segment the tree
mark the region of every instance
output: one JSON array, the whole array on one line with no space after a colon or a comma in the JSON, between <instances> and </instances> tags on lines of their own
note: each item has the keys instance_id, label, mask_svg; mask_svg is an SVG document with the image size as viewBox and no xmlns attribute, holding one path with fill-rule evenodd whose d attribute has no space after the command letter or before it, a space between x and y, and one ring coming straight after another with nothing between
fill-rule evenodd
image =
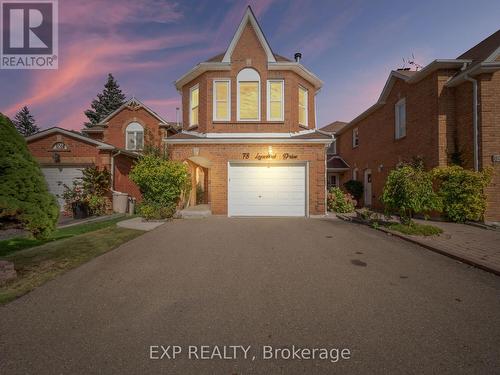
<instances>
[{"instance_id":1,"label":"tree","mask_svg":"<svg viewBox=\"0 0 500 375\"><path fill-rule=\"evenodd\" d=\"M400 216L401 223L407 225L411 225L413 214L420 213L426 214L432 211L441 209L440 199L433 190L433 183L431 174L425 171L421 164L417 166L407 164L398 167L390 172L384 187L383 194L381 199L387 211L396 211Z\"/></svg>"},{"instance_id":2,"label":"tree","mask_svg":"<svg viewBox=\"0 0 500 375\"><path fill-rule=\"evenodd\" d=\"M84 112L89 121L84 124L86 127L90 127L100 122L110 114L124 104L126 98L112 74L110 73L104 86L104 90L92 101L91 106L92 109L89 109Z\"/></svg>"},{"instance_id":3,"label":"tree","mask_svg":"<svg viewBox=\"0 0 500 375\"><path fill-rule=\"evenodd\" d=\"M34 118L31 114L27 106L24 106L15 116L13 122L15 127L19 133L25 137L27 137L38 132L40 130L36 124Z\"/></svg>"},{"instance_id":4,"label":"tree","mask_svg":"<svg viewBox=\"0 0 500 375\"><path fill-rule=\"evenodd\" d=\"M59 209L55 197L48 192L47 185L38 163L31 154L23 137L18 133L10 120L0 113L0 223L20 225L32 233L35 237L40 238L48 237L55 228L58 219Z\"/></svg>"}]
</instances>

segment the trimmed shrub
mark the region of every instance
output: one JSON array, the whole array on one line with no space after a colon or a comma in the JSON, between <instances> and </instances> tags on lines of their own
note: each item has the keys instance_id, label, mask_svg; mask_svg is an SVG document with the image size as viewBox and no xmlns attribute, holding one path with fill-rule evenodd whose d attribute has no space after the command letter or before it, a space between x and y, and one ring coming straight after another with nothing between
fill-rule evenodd
<instances>
[{"instance_id":1,"label":"trimmed shrub","mask_svg":"<svg viewBox=\"0 0 500 375\"><path fill-rule=\"evenodd\" d=\"M132 169L129 175L131 180L137 184L143 196L143 209L139 208L139 212L145 211L148 216L160 216L154 219L171 217L175 212L174 208L178 205L181 195L189 190L191 186L190 176L186 165L182 163L168 160L154 154L147 154L142 156ZM153 215L149 213L154 210L158 211Z\"/></svg>"},{"instance_id":2,"label":"trimmed shrub","mask_svg":"<svg viewBox=\"0 0 500 375\"><path fill-rule=\"evenodd\" d=\"M432 177L430 173L425 171L422 166L402 165L390 172L385 184L381 200L385 206L387 213L396 212L399 214L401 223L409 225L414 214L419 213L426 215L431 211L439 211L441 207L439 198L435 193L433 189Z\"/></svg>"},{"instance_id":3,"label":"trimmed shrub","mask_svg":"<svg viewBox=\"0 0 500 375\"><path fill-rule=\"evenodd\" d=\"M172 218L176 211L176 204L168 207L162 206L157 203L148 203L142 202L144 203L139 204L137 210L138 214L142 217L147 220L159 220Z\"/></svg>"},{"instance_id":4,"label":"trimmed shrub","mask_svg":"<svg viewBox=\"0 0 500 375\"><path fill-rule=\"evenodd\" d=\"M362 181L352 180L350 180L345 183L344 184L344 188L348 191L346 192L350 193L358 202L361 198L364 190Z\"/></svg>"},{"instance_id":5,"label":"trimmed shrub","mask_svg":"<svg viewBox=\"0 0 500 375\"><path fill-rule=\"evenodd\" d=\"M38 163L28 150L25 140L17 131L8 118L0 114L0 222L18 224L30 232L37 238L46 238L54 231L59 215L59 209L55 197L48 192L46 182Z\"/></svg>"},{"instance_id":6,"label":"trimmed shrub","mask_svg":"<svg viewBox=\"0 0 500 375\"><path fill-rule=\"evenodd\" d=\"M439 167L432 170L432 174L434 179L438 195L442 201L443 213L446 219L456 222L474 221L478 221L482 219L486 208L486 197L483 190L491 183L492 173L492 168L479 172L465 169L459 166L450 166L448 167Z\"/></svg>"},{"instance_id":7,"label":"trimmed shrub","mask_svg":"<svg viewBox=\"0 0 500 375\"><path fill-rule=\"evenodd\" d=\"M339 187L331 187L328 193L327 202L328 210L339 213L346 213L353 212L355 208L355 203L352 196L348 193L344 193Z\"/></svg>"}]
</instances>

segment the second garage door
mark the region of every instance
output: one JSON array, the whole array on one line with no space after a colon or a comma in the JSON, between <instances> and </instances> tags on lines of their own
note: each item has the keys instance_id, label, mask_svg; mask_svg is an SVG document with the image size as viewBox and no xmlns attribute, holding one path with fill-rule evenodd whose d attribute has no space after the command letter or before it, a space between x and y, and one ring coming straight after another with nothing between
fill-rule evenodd
<instances>
[{"instance_id":1,"label":"second garage door","mask_svg":"<svg viewBox=\"0 0 500 375\"><path fill-rule=\"evenodd\" d=\"M57 200L61 210L63 210L64 206L64 200L62 196L64 189L64 184L71 188L73 185L73 181L76 179L81 179L82 175L82 168L66 167L61 167L44 167L41 169L45 177L48 187L49 192L57 197Z\"/></svg>"},{"instance_id":2,"label":"second garage door","mask_svg":"<svg viewBox=\"0 0 500 375\"><path fill-rule=\"evenodd\" d=\"M261 165L230 163L228 169L228 216L306 216L306 165L278 164Z\"/></svg>"}]
</instances>

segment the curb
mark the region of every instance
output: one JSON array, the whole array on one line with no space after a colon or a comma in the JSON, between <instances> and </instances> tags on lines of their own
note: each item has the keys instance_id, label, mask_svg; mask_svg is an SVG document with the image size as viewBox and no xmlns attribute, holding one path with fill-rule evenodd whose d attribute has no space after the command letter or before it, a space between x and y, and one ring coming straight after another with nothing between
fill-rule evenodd
<instances>
[{"instance_id":1,"label":"curb","mask_svg":"<svg viewBox=\"0 0 500 375\"><path fill-rule=\"evenodd\" d=\"M490 267L487 265L479 263L477 261L459 256L448 252L441 249L422 242L394 231L389 230L385 228L381 227L374 228L356 217L351 217L343 215L338 215L336 216L345 221L352 222L364 225L392 236L394 236L406 241L420 246L429 250L440 254L461 262L475 267L494 274L500 277L500 270L495 268Z\"/></svg>"}]
</instances>

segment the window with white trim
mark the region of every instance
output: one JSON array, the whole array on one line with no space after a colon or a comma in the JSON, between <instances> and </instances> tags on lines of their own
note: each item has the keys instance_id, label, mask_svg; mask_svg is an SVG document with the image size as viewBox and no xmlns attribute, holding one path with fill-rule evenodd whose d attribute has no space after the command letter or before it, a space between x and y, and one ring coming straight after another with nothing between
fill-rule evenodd
<instances>
[{"instance_id":1,"label":"window with white trim","mask_svg":"<svg viewBox=\"0 0 500 375\"><path fill-rule=\"evenodd\" d=\"M261 85L259 72L251 68L245 68L238 73L237 80L237 121L260 121L261 116L260 99Z\"/></svg>"},{"instance_id":2,"label":"window with white trim","mask_svg":"<svg viewBox=\"0 0 500 375\"><path fill-rule=\"evenodd\" d=\"M267 80L267 121L284 121L284 80Z\"/></svg>"},{"instance_id":3,"label":"window with white trim","mask_svg":"<svg viewBox=\"0 0 500 375\"><path fill-rule=\"evenodd\" d=\"M359 132L358 128L354 128L352 131L352 147L354 148L359 146Z\"/></svg>"},{"instance_id":4,"label":"window with white trim","mask_svg":"<svg viewBox=\"0 0 500 375\"><path fill-rule=\"evenodd\" d=\"M398 139L402 138L406 136L406 101L404 97L403 99L399 100L395 105L395 138Z\"/></svg>"},{"instance_id":5,"label":"window with white trim","mask_svg":"<svg viewBox=\"0 0 500 375\"><path fill-rule=\"evenodd\" d=\"M230 121L230 85L230 79L220 79L214 80L213 89L213 121Z\"/></svg>"},{"instance_id":6,"label":"window with white trim","mask_svg":"<svg viewBox=\"0 0 500 375\"><path fill-rule=\"evenodd\" d=\"M198 125L199 117L199 87L200 86L196 85L190 88L190 92L189 105L190 110L189 115L189 125L192 126Z\"/></svg>"},{"instance_id":7,"label":"window with white trim","mask_svg":"<svg viewBox=\"0 0 500 375\"><path fill-rule=\"evenodd\" d=\"M144 147L144 131L143 126L136 122L132 122L127 126L126 131L126 150L142 150Z\"/></svg>"},{"instance_id":8,"label":"window with white trim","mask_svg":"<svg viewBox=\"0 0 500 375\"><path fill-rule=\"evenodd\" d=\"M299 86L298 95L298 99L299 121L299 125L306 126L307 128L308 124L308 90L301 86Z\"/></svg>"}]
</instances>

